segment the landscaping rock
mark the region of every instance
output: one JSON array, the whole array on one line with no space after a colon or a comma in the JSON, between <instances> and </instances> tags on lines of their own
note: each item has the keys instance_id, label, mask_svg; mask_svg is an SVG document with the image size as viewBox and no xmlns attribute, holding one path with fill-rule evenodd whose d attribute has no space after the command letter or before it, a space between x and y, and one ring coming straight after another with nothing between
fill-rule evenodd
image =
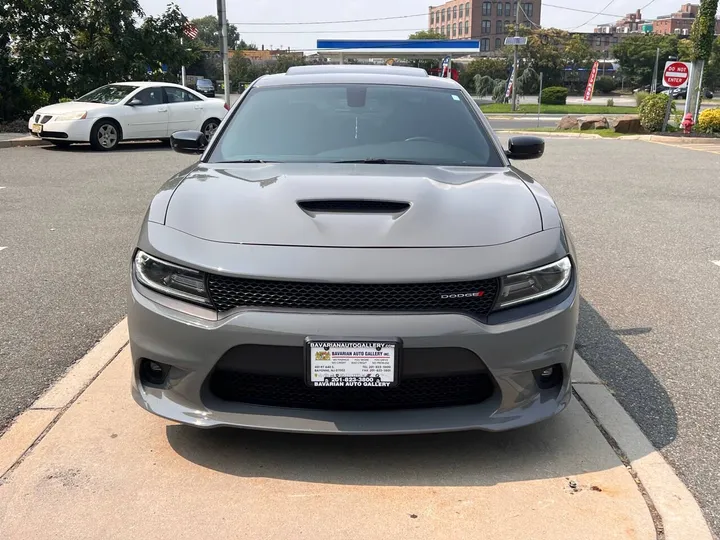
<instances>
[{"instance_id":1,"label":"landscaping rock","mask_svg":"<svg viewBox=\"0 0 720 540\"><path fill-rule=\"evenodd\" d=\"M609 127L607 118L600 116L585 116L577 118L579 129L582 131L586 130L601 129L606 129Z\"/></svg>"},{"instance_id":2,"label":"landscaping rock","mask_svg":"<svg viewBox=\"0 0 720 540\"><path fill-rule=\"evenodd\" d=\"M578 127L578 116L566 116L561 119L557 126L557 130L576 130Z\"/></svg>"},{"instance_id":3,"label":"landscaping rock","mask_svg":"<svg viewBox=\"0 0 720 540\"><path fill-rule=\"evenodd\" d=\"M641 133L644 131L641 125L639 115L625 115L609 119L609 127L618 133L631 134L636 134Z\"/></svg>"}]
</instances>

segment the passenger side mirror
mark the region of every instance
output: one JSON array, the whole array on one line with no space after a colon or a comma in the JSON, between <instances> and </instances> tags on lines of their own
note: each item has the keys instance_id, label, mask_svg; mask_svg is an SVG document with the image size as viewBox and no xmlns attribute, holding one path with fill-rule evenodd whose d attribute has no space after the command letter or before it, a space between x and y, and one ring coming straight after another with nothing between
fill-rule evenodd
<instances>
[{"instance_id":1,"label":"passenger side mirror","mask_svg":"<svg viewBox=\"0 0 720 540\"><path fill-rule=\"evenodd\" d=\"M506 153L507 157L512 160L527 160L540 158L544 154L545 144L544 140L538 137L530 136L518 136L510 139Z\"/></svg>"},{"instance_id":2,"label":"passenger side mirror","mask_svg":"<svg viewBox=\"0 0 720 540\"><path fill-rule=\"evenodd\" d=\"M127 103L127 105L132 107L137 106L141 106L143 103L140 99L134 98Z\"/></svg>"},{"instance_id":3,"label":"passenger side mirror","mask_svg":"<svg viewBox=\"0 0 720 540\"><path fill-rule=\"evenodd\" d=\"M189 131L179 131L172 134L170 138L171 147L176 152L188 154L200 154L204 152L208 142L205 134L199 131L187 130Z\"/></svg>"}]
</instances>

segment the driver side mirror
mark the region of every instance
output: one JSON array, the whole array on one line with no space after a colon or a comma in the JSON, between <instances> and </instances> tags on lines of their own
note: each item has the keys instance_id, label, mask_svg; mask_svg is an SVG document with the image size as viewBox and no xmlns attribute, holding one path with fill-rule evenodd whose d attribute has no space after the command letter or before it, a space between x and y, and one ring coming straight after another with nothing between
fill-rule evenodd
<instances>
[{"instance_id":1,"label":"driver side mirror","mask_svg":"<svg viewBox=\"0 0 720 540\"><path fill-rule=\"evenodd\" d=\"M143 103L140 99L134 98L127 103L127 105L133 107L137 106L141 106Z\"/></svg>"},{"instance_id":2,"label":"driver side mirror","mask_svg":"<svg viewBox=\"0 0 720 540\"><path fill-rule=\"evenodd\" d=\"M189 131L179 131L172 134L170 138L170 143L173 150L180 153L191 154L200 154L204 152L208 142L205 134L199 131L187 130Z\"/></svg>"},{"instance_id":3,"label":"driver side mirror","mask_svg":"<svg viewBox=\"0 0 720 540\"><path fill-rule=\"evenodd\" d=\"M527 160L540 158L544 154L545 144L544 140L542 138L531 136L518 136L510 139L506 153L507 157L512 160Z\"/></svg>"}]
</instances>

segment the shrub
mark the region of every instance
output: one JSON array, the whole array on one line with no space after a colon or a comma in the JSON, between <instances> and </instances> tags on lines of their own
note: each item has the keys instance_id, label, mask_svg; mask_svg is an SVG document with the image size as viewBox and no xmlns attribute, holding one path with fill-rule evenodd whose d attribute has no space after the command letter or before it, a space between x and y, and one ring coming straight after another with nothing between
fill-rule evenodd
<instances>
[{"instance_id":1,"label":"shrub","mask_svg":"<svg viewBox=\"0 0 720 540\"><path fill-rule=\"evenodd\" d=\"M595 83L595 89L599 92L604 94L608 94L615 90L617 86L615 80L611 77L604 76L597 79Z\"/></svg>"},{"instance_id":2,"label":"shrub","mask_svg":"<svg viewBox=\"0 0 720 540\"><path fill-rule=\"evenodd\" d=\"M495 85L495 80L488 76L482 75L475 75L474 80L475 92L477 96L481 98L488 95L492 95Z\"/></svg>"},{"instance_id":3,"label":"shrub","mask_svg":"<svg viewBox=\"0 0 720 540\"><path fill-rule=\"evenodd\" d=\"M74 101L70 98L64 97L59 99L59 103L64 103Z\"/></svg>"},{"instance_id":4,"label":"shrub","mask_svg":"<svg viewBox=\"0 0 720 540\"><path fill-rule=\"evenodd\" d=\"M606 103L606 106L609 107L614 107L614 99L610 98L609 98Z\"/></svg>"},{"instance_id":5,"label":"shrub","mask_svg":"<svg viewBox=\"0 0 720 540\"><path fill-rule=\"evenodd\" d=\"M639 108L640 121L643 128L650 132L661 131L664 120L667 106L670 97L665 94L655 94L647 97L643 100ZM673 100L671 111L675 111L675 103Z\"/></svg>"},{"instance_id":6,"label":"shrub","mask_svg":"<svg viewBox=\"0 0 720 540\"><path fill-rule=\"evenodd\" d=\"M541 104L550 105L565 105L567 100L568 92L567 88L561 87L548 87L543 90L540 98Z\"/></svg>"},{"instance_id":7,"label":"shrub","mask_svg":"<svg viewBox=\"0 0 720 540\"><path fill-rule=\"evenodd\" d=\"M635 94L636 106L640 107L644 100L651 95L649 92L640 91Z\"/></svg>"},{"instance_id":8,"label":"shrub","mask_svg":"<svg viewBox=\"0 0 720 540\"><path fill-rule=\"evenodd\" d=\"M697 125L698 129L704 132L711 133L720 133L720 108L714 108L702 111L699 117Z\"/></svg>"}]
</instances>

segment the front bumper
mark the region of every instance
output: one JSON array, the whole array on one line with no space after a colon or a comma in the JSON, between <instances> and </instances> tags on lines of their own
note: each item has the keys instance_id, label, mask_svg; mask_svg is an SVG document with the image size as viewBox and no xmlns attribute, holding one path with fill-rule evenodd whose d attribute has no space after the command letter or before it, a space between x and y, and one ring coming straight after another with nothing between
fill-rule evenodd
<instances>
[{"instance_id":1,"label":"front bumper","mask_svg":"<svg viewBox=\"0 0 720 540\"><path fill-rule=\"evenodd\" d=\"M227 426L268 430L338 434L394 434L472 430L502 431L528 425L551 417L565 408L570 399L570 377L578 314L577 283L574 279L572 285L554 301L546 301L543 311L523 316L523 307L505 312L504 322L485 324L466 316L449 314L333 314L278 311L238 311L217 321L208 311L160 295L133 281L128 316L133 364L132 392L135 400L147 410L167 419L204 428ZM216 364L227 351L242 344L302 347L306 337L313 335L355 337L401 337L405 348L460 348L469 350L480 358L494 381L495 389L492 396L478 404L438 408L372 411L341 411L286 408L221 401L209 392L208 380ZM172 366L168 378L162 387L145 384L140 380L139 367L143 358ZM561 383L553 388L540 389L532 372L553 365L560 365L564 375Z\"/></svg>"},{"instance_id":2,"label":"front bumper","mask_svg":"<svg viewBox=\"0 0 720 540\"><path fill-rule=\"evenodd\" d=\"M70 142L89 142L90 138L90 131L93 124L93 120L89 119L66 121L57 121L52 119L43 125L43 132L39 134L32 133L33 125L36 123L33 115L28 124L28 129L33 136L45 140L54 140Z\"/></svg>"}]
</instances>

